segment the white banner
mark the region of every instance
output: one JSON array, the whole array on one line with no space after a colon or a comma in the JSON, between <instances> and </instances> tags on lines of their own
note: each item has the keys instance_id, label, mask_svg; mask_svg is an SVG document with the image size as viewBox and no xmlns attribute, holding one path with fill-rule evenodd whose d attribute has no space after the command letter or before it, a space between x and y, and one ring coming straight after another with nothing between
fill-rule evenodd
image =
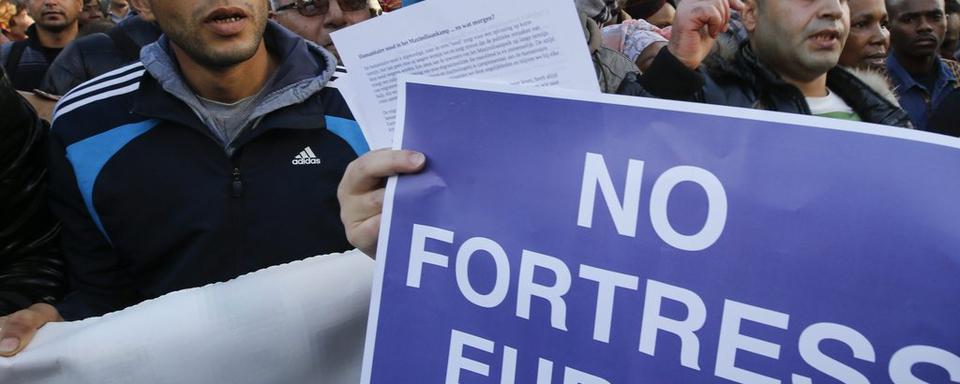
<instances>
[{"instance_id":1,"label":"white banner","mask_svg":"<svg viewBox=\"0 0 960 384\"><path fill-rule=\"evenodd\" d=\"M52 323L43 327L29 346L15 358L0 358L0 383L60 384L163 383L232 383L355 383L359 382L361 359L374 262L358 250L341 254L320 256L255 272L227 282L172 293L105 316L76 322Z\"/></svg>"}]
</instances>

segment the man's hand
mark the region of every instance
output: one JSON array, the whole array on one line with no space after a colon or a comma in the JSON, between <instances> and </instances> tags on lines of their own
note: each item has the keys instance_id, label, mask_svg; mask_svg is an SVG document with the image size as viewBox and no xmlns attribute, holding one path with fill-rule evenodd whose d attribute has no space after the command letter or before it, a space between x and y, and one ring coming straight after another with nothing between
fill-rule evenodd
<instances>
[{"instance_id":1,"label":"man's hand","mask_svg":"<svg viewBox=\"0 0 960 384\"><path fill-rule=\"evenodd\" d=\"M379 150L368 153L349 164L338 189L338 197L341 208L341 219L344 225L348 241L370 257L375 257L385 190L386 178L397 174L414 173L422 169L426 160L423 154L410 151L388 150Z\"/></svg>"},{"instance_id":2,"label":"man's hand","mask_svg":"<svg viewBox=\"0 0 960 384\"><path fill-rule=\"evenodd\" d=\"M56 308L48 304L35 304L28 308L14 313L8 316L0 317L0 356L9 357L14 356L29 344L37 330L45 324L49 322L59 322L63 320Z\"/></svg>"},{"instance_id":3,"label":"man's hand","mask_svg":"<svg viewBox=\"0 0 960 384\"><path fill-rule=\"evenodd\" d=\"M672 29L672 35L667 48L673 55L689 69L696 70L709 53L718 35L726 30L732 10L743 11L743 5L742 0L683 0L679 5Z\"/></svg>"}]
</instances>

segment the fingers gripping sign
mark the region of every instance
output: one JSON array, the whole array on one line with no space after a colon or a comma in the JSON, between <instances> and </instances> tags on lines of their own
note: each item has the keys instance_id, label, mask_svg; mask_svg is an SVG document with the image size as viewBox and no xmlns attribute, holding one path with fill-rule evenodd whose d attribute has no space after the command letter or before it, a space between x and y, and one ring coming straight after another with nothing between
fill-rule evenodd
<instances>
[{"instance_id":1,"label":"fingers gripping sign","mask_svg":"<svg viewBox=\"0 0 960 384\"><path fill-rule=\"evenodd\" d=\"M16 355L26 347L32 339L38 329L48 322L56 322L63 321L56 308L48 304L35 304L28 308L14 313L8 316L0 317L0 356L9 357Z\"/></svg>"},{"instance_id":2,"label":"fingers gripping sign","mask_svg":"<svg viewBox=\"0 0 960 384\"><path fill-rule=\"evenodd\" d=\"M681 62L690 69L696 69L709 53L718 35L726 29L733 10L741 11L744 7L741 0L688 0L680 3L674 23L672 37L668 45L668 50Z\"/></svg>"},{"instance_id":3,"label":"fingers gripping sign","mask_svg":"<svg viewBox=\"0 0 960 384\"><path fill-rule=\"evenodd\" d=\"M344 225L348 241L369 256L375 257L387 177L401 174L414 173L423 169L426 159L424 155L418 152L399 150L379 150L366 154L349 164L338 189L338 197L341 207L341 219Z\"/></svg>"}]
</instances>

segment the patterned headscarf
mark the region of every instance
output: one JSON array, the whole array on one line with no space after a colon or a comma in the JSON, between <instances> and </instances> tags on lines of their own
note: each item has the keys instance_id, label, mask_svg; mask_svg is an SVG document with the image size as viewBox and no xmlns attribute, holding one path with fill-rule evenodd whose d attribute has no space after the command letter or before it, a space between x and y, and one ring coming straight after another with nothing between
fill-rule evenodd
<instances>
[{"instance_id":1,"label":"patterned headscarf","mask_svg":"<svg viewBox=\"0 0 960 384\"><path fill-rule=\"evenodd\" d=\"M661 29L641 19L628 20L621 24L608 26L602 29L603 41L603 46L621 53L628 57L632 61L636 61L637 57L648 47L652 44L658 42L667 42L670 36L671 28L667 28Z\"/></svg>"}]
</instances>

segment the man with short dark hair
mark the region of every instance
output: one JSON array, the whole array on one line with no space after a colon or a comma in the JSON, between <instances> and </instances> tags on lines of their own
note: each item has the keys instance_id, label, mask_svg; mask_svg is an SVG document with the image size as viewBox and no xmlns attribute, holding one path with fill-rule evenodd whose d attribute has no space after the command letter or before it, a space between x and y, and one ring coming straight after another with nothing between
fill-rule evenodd
<instances>
[{"instance_id":1,"label":"man with short dark hair","mask_svg":"<svg viewBox=\"0 0 960 384\"><path fill-rule=\"evenodd\" d=\"M25 41L4 44L0 49L0 61L17 90L31 91L39 87L50 65L65 46L75 39L79 31L78 18L82 8L82 0L30 0L28 4L29 15L36 21L27 31L29 39Z\"/></svg>"},{"instance_id":2,"label":"man with short dark hair","mask_svg":"<svg viewBox=\"0 0 960 384\"><path fill-rule=\"evenodd\" d=\"M70 269L72 291L55 307L42 303L10 316L0 328L0 355L9 356L20 351L44 322L99 316L174 291L231 279L269 266L349 249L339 214L336 190L347 164L369 149L338 91L324 86L335 70L335 57L268 20L267 0L133 0L144 19L156 22L165 35L142 50L139 62L117 69L77 87L60 100L51 133L50 180L51 207L63 222L63 247Z\"/></svg>"},{"instance_id":3,"label":"man with short dark hair","mask_svg":"<svg viewBox=\"0 0 960 384\"><path fill-rule=\"evenodd\" d=\"M915 127L926 131L931 130L928 123L932 112L936 111L944 100L960 92L960 84L957 79L960 74L960 64L939 58L939 52L947 26L943 0L887 0L887 9L890 15L891 54L887 60L887 69L901 104L908 113Z\"/></svg>"},{"instance_id":4,"label":"man with short dark hair","mask_svg":"<svg viewBox=\"0 0 960 384\"><path fill-rule=\"evenodd\" d=\"M849 7L845 0L748 0L741 8L739 0L686 0L681 2L668 46L659 53L644 76L630 76L621 86L621 93L821 116L899 126L910 126L907 117L892 101L882 96L884 90L875 89L853 74L837 66L850 26ZM727 26L732 11L742 8L741 19L748 36L745 42L737 43L731 38L716 40ZM718 51L710 55L716 42Z\"/></svg>"}]
</instances>

